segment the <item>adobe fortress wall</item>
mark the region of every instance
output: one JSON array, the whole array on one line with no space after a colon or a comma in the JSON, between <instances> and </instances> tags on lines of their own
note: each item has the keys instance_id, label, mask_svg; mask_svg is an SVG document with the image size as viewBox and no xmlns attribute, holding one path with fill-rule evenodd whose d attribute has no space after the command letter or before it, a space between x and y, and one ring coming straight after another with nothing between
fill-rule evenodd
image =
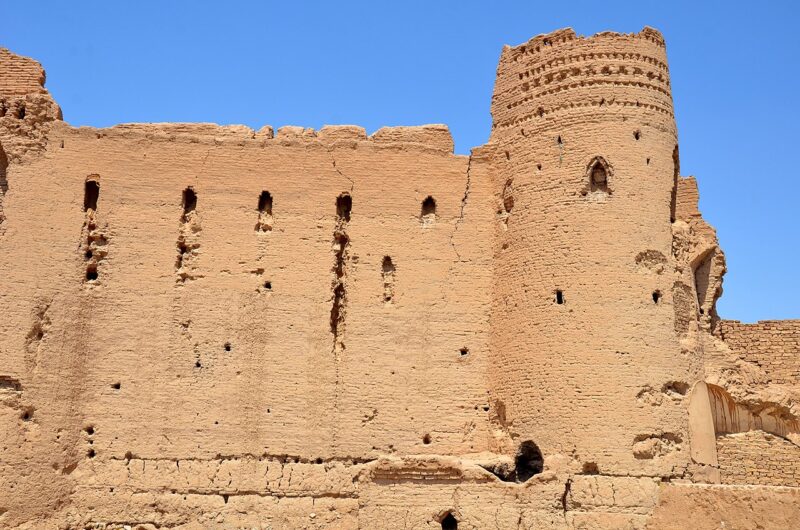
<instances>
[{"instance_id":1,"label":"adobe fortress wall","mask_svg":"<svg viewBox=\"0 0 800 530\"><path fill-rule=\"evenodd\" d=\"M671 222L677 140L663 39L656 32L647 28L637 35L601 34L585 39L566 29L502 51L492 106L493 129L490 143L496 151L495 193L514 199L503 223L495 223L495 297L493 301L492 372L498 398L504 403L513 434L544 445L545 453L573 454L582 464L608 473L653 476L680 474L688 463L686 413L679 400L665 399L657 408L647 403L650 392L690 379L690 365L674 353L680 348L673 326ZM591 182L597 171L602 172L603 183Z\"/></svg>"},{"instance_id":2,"label":"adobe fortress wall","mask_svg":"<svg viewBox=\"0 0 800 530\"><path fill-rule=\"evenodd\" d=\"M502 51L493 101L491 139L468 156L456 155L445 125L383 128L369 136L356 126L261 128L207 124L125 124L103 129L69 126L44 86L44 70L33 60L0 49L0 301L0 526L11 528L663 528L718 528L720 523L784 528L798 514L796 322L741 325L715 315L726 263L715 234L697 210L697 181L681 177L664 40L647 27L638 34L602 33L585 39L563 29Z\"/></svg>"}]
</instances>

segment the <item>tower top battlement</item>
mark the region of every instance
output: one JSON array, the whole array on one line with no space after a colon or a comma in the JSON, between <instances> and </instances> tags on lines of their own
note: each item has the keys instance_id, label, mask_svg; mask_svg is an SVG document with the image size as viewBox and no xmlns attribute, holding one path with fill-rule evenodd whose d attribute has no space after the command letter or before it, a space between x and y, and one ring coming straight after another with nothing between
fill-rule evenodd
<instances>
[{"instance_id":1,"label":"tower top battlement","mask_svg":"<svg viewBox=\"0 0 800 530\"><path fill-rule=\"evenodd\" d=\"M665 42L661 32L654 28L647 26L637 33L626 33L610 31L599 32L588 36L578 35L571 26L534 36L524 43L517 45L505 45L502 51L513 50L518 53L529 54L540 52L544 50L556 48L560 45L575 41L599 41L605 39L625 39L629 40L640 39L645 39L662 48L666 48Z\"/></svg>"},{"instance_id":2,"label":"tower top battlement","mask_svg":"<svg viewBox=\"0 0 800 530\"><path fill-rule=\"evenodd\" d=\"M604 32L588 37L579 37L569 28L538 36L521 45L504 48L500 58L491 110L493 118L493 138L505 138L532 130L566 112L575 111L613 116L616 110L634 110L661 113L668 119L673 119L673 107L665 45L660 33L648 27L635 34Z\"/></svg>"}]
</instances>

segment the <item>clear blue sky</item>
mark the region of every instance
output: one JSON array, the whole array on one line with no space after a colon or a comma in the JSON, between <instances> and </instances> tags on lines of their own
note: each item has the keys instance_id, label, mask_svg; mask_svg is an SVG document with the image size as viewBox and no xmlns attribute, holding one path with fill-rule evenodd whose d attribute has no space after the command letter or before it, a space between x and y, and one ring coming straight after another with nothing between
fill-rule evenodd
<instances>
[{"instance_id":1,"label":"clear blue sky","mask_svg":"<svg viewBox=\"0 0 800 530\"><path fill-rule=\"evenodd\" d=\"M48 87L62 107L65 120L74 125L108 126L120 122L203 121L252 126L359 124L371 132L384 125L447 123L451 128L459 154L487 141L490 127L489 105L496 65L503 43L518 44L535 35L570 25L581 35L606 30L632 32L650 24L666 36L680 138L682 174L699 178L702 214L716 227L729 263L719 314L746 321L773 318L800 318L800 241L797 203L800 174L797 166L800 80L800 10L795 2L639 1L635 2L501 1L253 1L249 2L171 1L61 1L1 0L0 45L43 62L48 74Z\"/></svg>"}]
</instances>

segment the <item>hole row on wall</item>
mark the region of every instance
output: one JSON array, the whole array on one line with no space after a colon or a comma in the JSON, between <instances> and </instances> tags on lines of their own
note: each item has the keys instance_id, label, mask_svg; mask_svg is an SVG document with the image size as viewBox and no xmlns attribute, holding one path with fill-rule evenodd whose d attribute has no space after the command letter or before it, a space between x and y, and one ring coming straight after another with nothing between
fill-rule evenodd
<instances>
[{"instance_id":1,"label":"hole row on wall","mask_svg":"<svg viewBox=\"0 0 800 530\"><path fill-rule=\"evenodd\" d=\"M91 175L86 181L84 187L84 211L97 210L100 191L99 176ZM189 185L182 193L182 201L183 213L181 221L186 222L188 215L197 209L198 197L193 187ZM430 224L437 218L437 203L433 196L429 195L422 202L419 217L423 224ZM269 191L263 190L258 198L256 211L269 216L273 215L273 197ZM341 217L345 216L344 212L346 208L346 221L349 221L352 200L349 195L342 194L337 200L337 216ZM349 201L349 207L343 204L343 200Z\"/></svg>"},{"instance_id":2,"label":"hole row on wall","mask_svg":"<svg viewBox=\"0 0 800 530\"><path fill-rule=\"evenodd\" d=\"M563 305L566 303L566 299L565 294L563 290L557 289L554 293L554 300L557 305ZM663 296L662 291L657 289L651 293L652 302L657 305L660 304Z\"/></svg>"},{"instance_id":3,"label":"hole row on wall","mask_svg":"<svg viewBox=\"0 0 800 530\"><path fill-rule=\"evenodd\" d=\"M87 225L94 227L94 214L97 209L100 195L100 186L99 175L94 174L87 177L84 186L84 210L87 216ZM268 232L272 230L273 219L272 215L274 202L271 193L265 190L258 196L257 209L259 216L255 229L260 232ZM182 214L180 219L182 231L190 230L198 204L198 197L193 187L189 186L182 193ZM385 287L384 299L387 303L391 303L394 295L394 266L390 257L386 256L382 265ZM436 218L436 201L432 196L428 196L421 202L420 221L424 227L434 223ZM352 206L352 197L345 193L336 198L336 215L339 223L350 221ZM190 251L199 245L190 246L185 240L185 234L181 234L178 245L180 255L176 264L176 268L181 274L184 281L189 276L183 271L184 265L184 257L189 255ZM95 282L98 278L97 261L92 261L87 265L85 280L90 283ZM88 260L92 260L93 256L92 250L87 250L84 257ZM272 290L271 282L267 281L263 285L264 290L268 291Z\"/></svg>"}]
</instances>

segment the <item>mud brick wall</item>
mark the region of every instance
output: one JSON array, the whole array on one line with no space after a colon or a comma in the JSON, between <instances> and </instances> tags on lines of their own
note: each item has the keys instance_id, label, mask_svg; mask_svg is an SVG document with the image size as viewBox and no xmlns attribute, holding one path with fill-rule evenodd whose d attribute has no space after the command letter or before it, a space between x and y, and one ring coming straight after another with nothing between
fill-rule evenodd
<instances>
[{"instance_id":1,"label":"mud brick wall","mask_svg":"<svg viewBox=\"0 0 800 530\"><path fill-rule=\"evenodd\" d=\"M665 498L672 518L699 492L718 503L704 512L710 528L719 528L718 507L738 500L738 493L704 483L716 476L716 454L699 463L689 419L690 390L705 377L704 340L721 288L724 260L713 230L698 213L696 181L681 178L666 45L657 30L629 34L605 32L585 38L566 28L502 50L492 102L491 140L467 156L455 154L447 126L385 127L371 134L353 125L253 129L202 123L123 124L108 128L70 127L44 86L44 70L37 62L0 49L0 478L0 528L306 528L323 529L645 528ZM797 451L783 439L748 433L720 437L720 464L726 483L795 484ZM723 321L722 337L786 382L797 382L797 323L765 324L762 330ZM714 414L705 400L705 442L714 450L714 420L739 429L756 425L787 436L798 431L795 419L771 426L734 406L735 418ZM751 502L793 515L790 495L765 495Z\"/></svg>"},{"instance_id":2,"label":"mud brick wall","mask_svg":"<svg viewBox=\"0 0 800 530\"><path fill-rule=\"evenodd\" d=\"M749 324L733 320L721 320L718 325L717 332L727 345L738 354L741 359L758 364L766 372L770 382L779 384L796 385L800 380L800 320L770 320Z\"/></svg>"},{"instance_id":3,"label":"mud brick wall","mask_svg":"<svg viewBox=\"0 0 800 530\"><path fill-rule=\"evenodd\" d=\"M743 484L777 486L800 486L800 447L785 439L760 431L751 431L747 432L721 436L717 438L717 447L721 480L725 484Z\"/></svg>"}]
</instances>

